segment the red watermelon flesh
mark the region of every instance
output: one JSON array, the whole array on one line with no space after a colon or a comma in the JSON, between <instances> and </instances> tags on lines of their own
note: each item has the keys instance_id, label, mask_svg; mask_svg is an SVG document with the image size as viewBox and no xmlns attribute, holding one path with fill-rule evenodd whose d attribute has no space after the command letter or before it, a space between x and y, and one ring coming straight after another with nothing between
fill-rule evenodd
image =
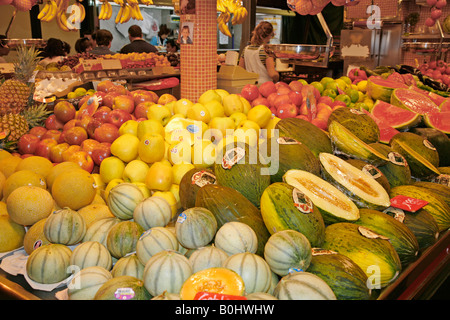
<instances>
[{"instance_id":1,"label":"red watermelon flesh","mask_svg":"<svg viewBox=\"0 0 450 320\"><path fill-rule=\"evenodd\" d=\"M383 125L392 127L399 130L403 130L414 127L421 121L421 117L418 113L392 105L392 104L379 100L374 104L371 112Z\"/></svg>"},{"instance_id":2,"label":"red watermelon flesh","mask_svg":"<svg viewBox=\"0 0 450 320\"><path fill-rule=\"evenodd\" d=\"M450 112L450 98L446 98L444 102L440 104L440 111L443 112Z\"/></svg>"},{"instance_id":3,"label":"red watermelon flesh","mask_svg":"<svg viewBox=\"0 0 450 320\"><path fill-rule=\"evenodd\" d=\"M440 111L439 107L428 97L412 89L395 89L391 96L391 104L399 107L404 108L422 115L426 114Z\"/></svg>"},{"instance_id":4,"label":"red watermelon flesh","mask_svg":"<svg viewBox=\"0 0 450 320\"><path fill-rule=\"evenodd\" d=\"M419 87L412 86L410 88L420 93L421 93L432 100L435 104L439 106L441 104L446 100L446 98L433 92L428 91L423 89L417 88Z\"/></svg>"},{"instance_id":5,"label":"red watermelon flesh","mask_svg":"<svg viewBox=\"0 0 450 320\"><path fill-rule=\"evenodd\" d=\"M377 123L380 131L379 141L385 144L389 144L390 141L392 137L401 132L390 126L386 125L380 120L377 118L371 113L364 109L360 110L367 114Z\"/></svg>"},{"instance_id":6,"label":"red watermelon flesh","mask_svg":"<svg viewBox=\"0 0 450 320\"><path fill-rule=\"evenodd\" d=\"M426 115L425 116L425 122L428 127L434 128L439 130L447 134L450 134L450 112L437 112L435 113L430 113Z\"/></svg>"}]
</instances>

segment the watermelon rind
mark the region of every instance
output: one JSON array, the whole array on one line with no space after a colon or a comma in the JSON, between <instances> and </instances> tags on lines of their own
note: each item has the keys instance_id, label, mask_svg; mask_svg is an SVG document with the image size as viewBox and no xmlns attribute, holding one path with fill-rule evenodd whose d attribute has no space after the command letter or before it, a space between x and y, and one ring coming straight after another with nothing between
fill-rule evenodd
<instances>
[{"instance_id":1,"label":"watermelon rind","mask_svg":"<svg viewBox=\"0 0 450 320\"><path fill-rule=\"evenodd\" d=\"M375 103L371 111L371 114L381 121L384 125L389 126L398 130L407 130L416 126L421 122L421 115L415 112L401 108L386 102L379 100L375 102Z\"/></svg>"}]
</instances>

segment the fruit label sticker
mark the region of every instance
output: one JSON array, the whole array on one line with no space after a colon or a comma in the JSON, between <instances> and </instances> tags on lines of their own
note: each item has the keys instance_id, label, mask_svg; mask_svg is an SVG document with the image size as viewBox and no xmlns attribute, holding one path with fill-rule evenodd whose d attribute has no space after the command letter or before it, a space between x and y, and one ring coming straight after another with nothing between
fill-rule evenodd
<instances>
[{"instance_id":1,"label":"fruit label sticker","mask_svg":"<svg viewBox=\"0 0 450 320\"><path fill-rule=\"evenodd\" d=\"M440 184L450 187L450 175L448 174L442 174L434 178L434 182Z\"/></svg>"},{"instance_id":2,"label":"fruit label sticker","mask_svg":"<svg viewBox=\"0 0 450 320\"><path fill-rule=\"evenodd\" d=\"M246 300L248 299L244 296L230 295L211 292L199 292L195 295L194 300Z\"/></svg>"},{"instance_id":3,"label":"fruit label sticker","mask_svg":"<svg viewBox=\"0 0 450 320\"><path fill-rule=\"evenodd\" d=\"M199 132L200 128L197 125L191 124L186 127L186 128L188 132L192 133L196 134L195 133Z\"/></svg>"},{"instance_id":4,"label":"fruit label sticker","mask_svg":"<svg viewBox=\"0 0 450 320\"><path fill-rule=\"evenodd\" d=\"M382 176L380 175L382 174L380 170L374 166L370 164L366 164L362 169L362 171L375 179L376 179Z\"/></svg>"},{"instance_id":5,"label":"fruit label sticker","mask_svg":"<svg viewBox=\"0 0 450 320\"><path fill-rule=\"evenodd\" d=\"M359 110L351 108L349 111L354 114L359 115L364 115L365 113Z\"/></svg>"},{"instance_id":6,"label":"fruit label sticker","mask_svg":"<svg viewBox=\"0 0 450 320\"><path fill-rule=\"evenodd\" d=\"M300 268L294 268L292 267L288 269L288 273L291 274L298 272L303 272L304 270Z\"/></svg>"},{"instance_id":7,"label":"fruit label sticker","mask_svg":"<svg viewBox=\"0 0 450 320\"><path fill-rule=\"evenodd\" d=\"M209 184L216 184L216 179L215 175L205 170L200 170L202 171L197 172L193 175L191 180L192 184L196 184L197 186L202 187Z\"/></svg>"},{"instance_id":8,"label":"fruit label sticker","mask_svg":"<svg viewBox=\"0 0 450 320\"><path fill-rule=\"evenodd\" d=\"M42 246L43 243L41 239L39 239L35 241L33 245L33 250L34 250Z\"/></svg>"},{"instance_id":9,"label":"fruit label sticker","mask_svg":"<svg viewBox=\"0 0 450 320\"><path fill-rule=\"evenodd\" d=\"M243 158L244 158L245 154L245 150L241 147L237 147L230 150L227 150L222 160L222 167L225 169L230 169Z\"/></svg>"},{"instance_id":10,"label":"fruit label sticker","mask_svg":"<svg viewBox=\"0 0 450 320\"><path fill-rule=\"evenodd\" d=\"M149 229L144 232L142 234L139 239L140 240L141 240L151 233L152 229Z\"/></svg>"},{"instance_id":11,"label":"fruit label sticker","mask_svg":"<svg viewBox=\"0 0 450 320\"><path fill-rule=\"evenodd\" d=\"M183 223L187 218L186 214L183 212L181 213L180 214L177 219L177 223Z\"/></svg>"},{"instance_id":12,"label":"fruit label sticker","mask_svg":"<svg viewBox=\"0 0 450 320\"><path fill-rule=\"evenodd\" d=\"M119 288L115 291L114 295L117 300L129 300L133 298L134 298L135 294L134 290L131 288Z\"/></svg>"},{"instance_id":13,"label":"fruit label sticker","mask_svg":"<svg viewBox=\"0 0 450 320\"><path fill-rule=\"evenodd\" d=\"M394 219L395 219L400 222L403 223L405 218L405 214L403 210L398 208L390 207L386 209L382 212L392 215L393 215Z\"/></svg>"},{"instance_id":14,"label":"fruit label sticker","mask_svg":"<svg viewBox=\"0 0 450 320\"><path fill-rule=\"evenodd\" d=\"M313 204L311 200L303 193L299 190L295 188L294 187L292 195L294 204L294 206L301 212L307 214L313 212Z\"/></svg>"},{"instance_id":15,"label":"fruit label sticker","mask_svg":"<svg viewBox=\"0 0 450 320\"><path fill-rule=\"evenodd\" d=\"M430 149L435 151L436 149L430 141L426 139L424 139L423 142L424 146Z\"/></svg>"},{"instance_id":16,"label":"fruit label sticker","mask_svg":"<svg viewBox=\"0 0 450 320\"><path fill-rule=\"evenodd\" d=\"M300 144L302 143L293 138L285 137L280 137L278 138L277 139L277 143L283 145L287 145Z\"/></svg>"},{"instance_id":17,"label":"fruit label sticker","mask_svg":"<svg viewBox=\"0 0 450 320\"><path fill-rule=\"evenodd\" d=\"M315 256L324 255L337 254L337 252L330 250L319 248L312 248L312 255Z\"/></svg>"},{"instance_id":18,"label":"fruit label sticker","mask_svg":"<svg viewBox=\"0 0 450 320\"><path fill-rule=\"evenodd\" d=\"M403 166L405 167L408 166L406 159L403 156L396 152L390 152L388 155L388 157L389 161L396 165Z\"/></svg>"},{"instance_id":19,"label":"fruit label sticker","mask_svg":"<svg viewBox=\"0 0 450 320\"><path fill-rule=\"evenodd\" d=\"M398 195L391 199L391 206L397 208L412 212L415 212L423 207L428 204L428 202L424 200L414 198L401 195Z\"/></svg>"},{"instance_id":20,"label":"fruit label sticker","mask_svg":"<svg viewBox=\"0 0 450 320\"><path fill-rule=\"evenodd\" d=\"M369 239L377 239L377 238L385 240L389 240L389 238L379 234L363 226L359 226L358 229L359 233L363 236Z\"/></svg>"}]
</instances>

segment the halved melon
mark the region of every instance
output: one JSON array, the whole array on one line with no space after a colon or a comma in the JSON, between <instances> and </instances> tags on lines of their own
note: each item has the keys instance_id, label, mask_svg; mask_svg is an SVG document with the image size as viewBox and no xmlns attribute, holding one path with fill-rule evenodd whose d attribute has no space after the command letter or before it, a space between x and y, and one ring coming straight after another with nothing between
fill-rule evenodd
<instances>
[{"instance_id":1,"label":"halved melon","mask_svg":"<svg viewBox=\"0 0 450 320\"><path fill-rule=\"evenodd\" d=\"M382 185L373 178L344 160L334 155L327 153L322 153L318 156L322 166L322 170L324 178L345 194L360 208L380 209L384 209L390 206L390 200L389 195Z\"/></svg>"},{"instance_id":2,"label":"halved melon","mask_svg":"<svg viewBox=\"0 0 450 320\"><path fill-rule=\"evenodd\" d=\"M323 179L306 171L300 170L292 169L287 171L283 177L284 182L296 188L309 197L316 207L318 207L323 217L325 224L331 224L336 222L349 221L356 221L360 218L359 210L355 203L346 195L331 184Z\"/></svg>"},{"instance_id":3,"label":"halved melon","mask_svg":"<svg viewBox=\"0 0 450 320\"><path fill-rule=\"evenodd\" d=\"M396 106L386 102L378 100L374 105L371 111L372 115L381 121L385 126L389 126L396 129L401 130L405 130L416 126L421 122L421 117L418 113L402 108Z\"/></svg>"},{"instance_id":4,"label":"halved melon","mask_svg":"<svg viewBox=\"0 0 450 320\"><path fill-rule=\"evenodd\" d=\"M450 134L450 111L442 112L443 111L439 112L426 114L424 119L425 123L428 127L437 129L443 132L443 133Z\"/></svg>"}]
</instances>

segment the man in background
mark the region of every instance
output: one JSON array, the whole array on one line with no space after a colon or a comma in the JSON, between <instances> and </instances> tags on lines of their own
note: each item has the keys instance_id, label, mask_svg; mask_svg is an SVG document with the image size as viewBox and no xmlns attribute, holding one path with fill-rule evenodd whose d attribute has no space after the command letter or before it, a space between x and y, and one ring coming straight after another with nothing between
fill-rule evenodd
<instances>
[{"instance_id":1,"label":"man in background","mask_svg":"<svg viewBox=\"0 0 450 320\"><path fill-rule=\"evenodd\" d=\"M113 38L112 34L109 30L103 29L101 29L96 32L95 37L97 46L93 48L90 52L91 54L98 55L114 54L116 53L110 50L110 49Z\"/></svg>"},{"instance_id":2,"label":"man in background","mask_svg":"<svg viewBox=\"0 0 450 320\"><path fill-rule=\"evenodd\" d=\"M144 41L142 31L140 27L136 25L129 26L128 32L130 43L124 46L120 51L120 53L133 53L131 52L143 53L158 52L157 48L145 40Z\"/></svg>"}]
</instances>

